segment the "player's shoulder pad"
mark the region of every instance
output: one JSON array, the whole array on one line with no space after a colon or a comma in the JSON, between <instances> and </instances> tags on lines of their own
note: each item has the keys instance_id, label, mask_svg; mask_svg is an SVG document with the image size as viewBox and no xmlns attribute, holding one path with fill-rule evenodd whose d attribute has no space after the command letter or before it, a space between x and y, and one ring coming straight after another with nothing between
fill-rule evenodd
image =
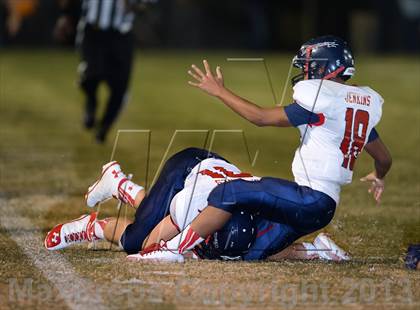
<instances>
[{"instance_id":1,"label":"player's shoulder pad","mask_svg":"<svg viewBox=\"0 0 420 310\"><path fill-rule=\"evenodd\" d=\"M377 102L381 105L384 103L384 100L382 96L377 92L371 88L366 86L361 87L363 90L371 94L371 96L377 98Z\"/></svg>"},{"instance_id":2,"label":"player's shoulder pad","mask_svg":"<svg viewBox=\"0 0 420 310\"><path fill-rule=\"evenodd\" d=\"M304 108L309 111L313 111L316 113L321 112L325 112L329 105L332 100L333 93L331 91L321 80L317 79L311 80L304 80L297 83L293 88L294 91L293 96L294 101L298 104Z\"/></svg>"}]
</instances>

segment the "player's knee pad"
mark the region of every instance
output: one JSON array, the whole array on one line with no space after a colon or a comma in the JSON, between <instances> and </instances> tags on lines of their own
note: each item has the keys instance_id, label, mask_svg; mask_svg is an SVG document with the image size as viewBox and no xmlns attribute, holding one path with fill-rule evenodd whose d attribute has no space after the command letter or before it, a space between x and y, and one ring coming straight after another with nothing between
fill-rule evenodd
<instances>
[{"instance_id":1,"label":"player's knee pad","mask_svg":"<svg viewBox=\"0 0 420 310\"><path fill-rule=\"evenodd\" d=\"M247 185L247 181L239 179L220 184L216 187L213 190L210 194L208 198L208 204L212 206L226 211L232 213L239 207L241 203L239 195Z\"/></svg>"},{"instance_id":2,"label":"player's knee pad","mask_svg":"<svg viewBox=\"0 0 420 310\"><path fill-rule=\"evenodd\" d=\"M144 239L139 238L135 238L137 237L128 227L122 235L119 243L120 245L127 254L134 254L138 253L141 249L142 244L144 240Z\"/></svg>"}]
</instances>

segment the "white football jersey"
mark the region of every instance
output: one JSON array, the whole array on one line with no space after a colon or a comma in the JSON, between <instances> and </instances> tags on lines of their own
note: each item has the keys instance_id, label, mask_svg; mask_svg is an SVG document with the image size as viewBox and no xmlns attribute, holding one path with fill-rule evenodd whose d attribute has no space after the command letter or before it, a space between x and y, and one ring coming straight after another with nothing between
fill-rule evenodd
<instances>
[{"instance_id":1,"label":"white football jersey","mask_svg":"<svg viewBox=\"0 0 420 310\"><path fill-rule=\"evenodd\" d=\"M318 114L319 122L309 125L298 125L301 135L301 146L297 149L292 166L295 181L300 185L308 186L314 189L325 193L335 200L338 205L341 185L347 184L352 181L353 170L356 159L367 142L371 131L379 123L382 113L383 99L378 93L368 87L351 86L327 80L305 80L295 84L293 97L294 101L307 110Z\"/></svg>"},{"instance_id":2,"label":"white football jersey","mask_svg":"<svg viewBox=\"0 0 420 310\"><path fill-rule=\"evenodd\" d=\"M203 209L207 207L207 200L210 193L217 185L226 182L239 178L251 181L258 180L260 179L247 173L243 173L235 166L221 159L209 158L204 160L194 167L186 179L184 185L184 189L177 193L171 201L170 212L171 217L175 224L182 230L196 217Z\"/></svg>"}]
</instances>

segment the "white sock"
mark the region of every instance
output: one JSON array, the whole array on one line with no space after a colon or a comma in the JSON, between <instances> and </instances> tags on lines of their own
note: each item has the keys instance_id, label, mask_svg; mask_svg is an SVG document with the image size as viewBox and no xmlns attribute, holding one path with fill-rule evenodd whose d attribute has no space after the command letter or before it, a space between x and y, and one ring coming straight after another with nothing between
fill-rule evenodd
<instances>
[{"instance_id":1,"label":"white sock","mask_svg":"<svg viewBox=\"0 0 420 310\"><path fill-rule=\"evenodd\" d=\"M109 222L109 218L108 218L101 220L97 220L94 224L94 233L95 237L102 240L105 239L104 232L105 225Z\"/></svg>"},{"instance_id":2,"label":"white sock","mask_svg":"<svg viewBox=\"0 0 420 310\"><path fill-rule=\"evenodd\" d=\"M130 204L133 208L135 205L135 200L137 195L140 191L144 189L145 188L141 186L136 184L127 178L123 178L119 181L118 188L118 196L121 201Z\"/></svg>"},{"instance_id":3,"label":"white sock","mask_svg":"<svg viewBox=\"0 0 420 310\"><path fill-rule=\"evenodd\" d=\"M319 257L319 252L313 244L311 243L306 242L302 242L302 244L307 251L306 252L307 255L318 255Z\"/></svg>"},{"instance_id":4,"label":"white sock","mask_svg":"<svg viewBox=\"0 0 420 310\"><path fill-rule=\"evenodd\" d=\"M192 229L190 225L188 225L183 231L176 236L170 240L166 242L166 247L170 250L174 251L178 251L181 254L192 249L197 245L201 243L204 239L197 233Z\"/></svg>"}]
</instances>

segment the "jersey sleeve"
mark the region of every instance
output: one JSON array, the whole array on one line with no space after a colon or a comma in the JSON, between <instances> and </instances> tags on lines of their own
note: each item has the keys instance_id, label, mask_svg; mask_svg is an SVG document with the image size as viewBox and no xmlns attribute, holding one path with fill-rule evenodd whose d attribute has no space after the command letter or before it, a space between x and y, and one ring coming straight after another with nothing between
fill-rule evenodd
<instances>
[{"instance_id":1,"label":"jersey sleeve","mask_svg":"<svg viewBox=\"0 0 420 310\"><path fill-rule=\"evenodd\" d=\"M368 139L367 143L373 142L375 140L379 138L379 135L375 128L373 128L370 133Z\"/></svg>"},{"instance_id":2,"label":"jersey sleeve","mask_svg":"<svg viewBox=\"0 0 420 310\"><path fill-rule=\"evenodd\" d=\"M306 124L312 124L317 123L321 120L320 119L319 115L316 114L310 111L309 111L298 104L296 103L292 103L284 108L286 114L290 123L295 127Z\"/></svg>"},{"instance_id":3,"label":"jersey sleeve","mask_svg":"<svg viewBox=\"0 0 420 310\"><path fill-rule=\"evenodd\" d=\"M293 88L294 91L293 96L294 101L299 105L305 109L312 112L317 113L326 113L329 107L330 97L327 92L326 87L321 85L321 80L305 80L297 83Z\"/></svg>"}]
</instances>

